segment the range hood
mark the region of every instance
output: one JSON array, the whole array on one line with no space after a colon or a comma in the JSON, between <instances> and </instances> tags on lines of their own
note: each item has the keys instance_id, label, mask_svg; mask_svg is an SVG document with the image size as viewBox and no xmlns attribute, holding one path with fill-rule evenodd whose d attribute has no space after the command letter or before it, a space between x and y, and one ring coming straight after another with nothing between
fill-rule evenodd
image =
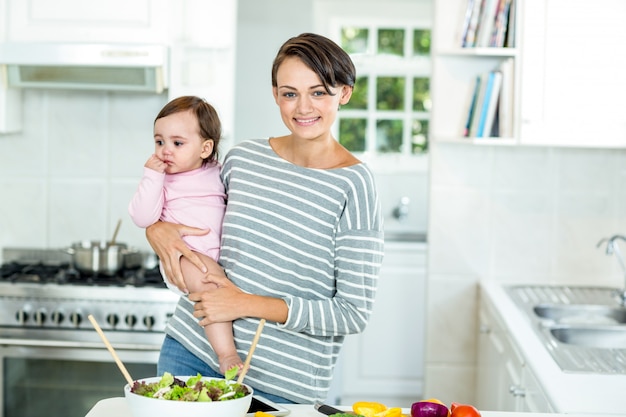
<instances>
[{"instance_id":1,"label":"range hood","mask_svg":"<svg viewBox=\"0 0 626 417\"><path fill-rule=\"evenodd\" d=\"M55 43L0 43L0 65L6 65L8 87L127 91L160 93L167 88L167 73L168 49L165 45L118 44Z\"/></svg>"}]
</instances>

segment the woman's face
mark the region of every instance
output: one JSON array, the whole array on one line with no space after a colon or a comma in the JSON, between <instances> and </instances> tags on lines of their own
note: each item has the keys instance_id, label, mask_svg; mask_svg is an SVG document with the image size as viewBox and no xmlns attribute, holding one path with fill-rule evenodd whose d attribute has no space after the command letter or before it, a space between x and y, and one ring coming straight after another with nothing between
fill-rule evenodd
<instances>
[{"instance_id":1,"label":"woman's face","mask_svg":"<svg viewBox=\"0 0 626 417\"><path fill-rule=\"evenodd\" d=\"M282 120L289 130L296 136L303 139L315 139L330 136L330 129L335 120L339 106L348 102L352 92L352 88L347 86L331 87L331 91L334 95L328 94L323 84L315 72L308 67L297 57L290 57L285 59L278 69L276 75L277 86L273 88L273 93L280 110Z\"/></svg>"},{"instance_id":2,"label":"woman's face","mask_svg":"<svg viewBox=\"0 0 626 417\"><path fill-rule=\"evenodd\" d=\"M195 115L192 111L182 111L157 119L154 124L155 155L168 165L164 171L168 174L173 174L188 171L202 167L203 159L208 157L213 147L213 141L202 138L199 133L199 126L198 121Z\"/></svg>"}]
</instances>

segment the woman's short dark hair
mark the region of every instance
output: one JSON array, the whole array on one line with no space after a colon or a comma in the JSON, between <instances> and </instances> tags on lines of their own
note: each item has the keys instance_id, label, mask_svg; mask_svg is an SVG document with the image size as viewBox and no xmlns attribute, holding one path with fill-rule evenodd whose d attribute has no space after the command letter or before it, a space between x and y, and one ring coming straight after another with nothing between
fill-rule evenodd
<instances>
[{"instance_id":1,"label":"woman's short dark hair","mask_svg":"<svg viewBox=\"0 0 626 417\"><path fill-rule=\"evenodd\" d=\"M213 148L212 152L205 160L205 162L212 162L217 161L219 156L218 151L218 145L221 138L222 131L221 126L221 122L217 113L213 106L200 97L194 96L182 96L172 100L164 106L156 117L155 122L159 119L175 113L187 111L191 110L195 115L198 121L199 129L199 133L202 138L206 140L213 140Z\"/></svg>"},{"instance_id":2,"label":"woman's short dark hair","mask_svg":"<svg viewBox=\"0 0 626 417\"><path fill-rule=\"evenodd\" d=\"M341 47L331 40L323 36L312 33L303 33L286 41L279 50L274 60L272 68L272 86L277 88L277 73L278 69L285 59L289 57L298 57L308 67L318 75L328 93L330 94L330 87L336 87L342 84L353 88L356 77L356 71L353 63L350 57Z\"/></svg>"}]
</instances>

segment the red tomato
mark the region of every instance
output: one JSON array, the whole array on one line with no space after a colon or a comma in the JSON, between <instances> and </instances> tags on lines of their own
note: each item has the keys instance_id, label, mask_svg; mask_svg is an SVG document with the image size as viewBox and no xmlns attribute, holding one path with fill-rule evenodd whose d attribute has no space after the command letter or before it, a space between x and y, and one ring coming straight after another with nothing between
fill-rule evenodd
<instances>
[{"instance_id":1,"label":"red tomato","mask_svg":"<svg viewBox=\"0 0 626 417\"><path fill-rule=\"evenodd\" d=\"M466 404L452 403L450 408L451 412L451 417L481 417L480 412L476 408L471 405Z\"/></svg>"}]
</instances>

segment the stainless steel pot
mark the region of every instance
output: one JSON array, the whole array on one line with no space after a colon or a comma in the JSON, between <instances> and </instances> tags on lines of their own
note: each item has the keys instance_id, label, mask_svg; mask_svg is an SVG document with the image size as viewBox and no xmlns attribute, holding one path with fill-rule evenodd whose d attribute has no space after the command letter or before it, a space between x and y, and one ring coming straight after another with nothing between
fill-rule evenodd
<instances>
[{"instance_id":1,"label":"stainless steel pot","mask_svg":"<svg viewBox=\"0 0 626 417\"><path fill-rule=\"evenodd\" d=\"M65 251L71 255L74 267L81 272L110 275L114 275L122 269L125 265L125 257L128 252L127 245L123 243L112 243L105 241L89 241L88 240L73 243L70 248Z\"/></svg>"}]
</instances>

